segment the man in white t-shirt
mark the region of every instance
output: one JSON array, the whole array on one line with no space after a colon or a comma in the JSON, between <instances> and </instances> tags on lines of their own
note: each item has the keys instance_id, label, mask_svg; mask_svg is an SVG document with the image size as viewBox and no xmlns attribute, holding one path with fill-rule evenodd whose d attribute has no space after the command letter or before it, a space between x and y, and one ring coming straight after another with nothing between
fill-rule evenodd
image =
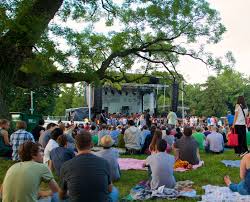
<instances>
[{"instance_id":1,"label":"man in white t-shirt","mask_svg":"<svg viewBox=\"0 0 250 202\"><path fill-rule=\"evenodd\" d=\"M167 117L168 121L168 124L173 128L176 126L177 122L177 116L175 112L171 111L170 111Z\"/></svg>"},{"instance_id":2,"label":"man in white t-shirt","mask_svg":"<svg viewBox=\"0 0 250 202\"><path fill-rule=\"evenodd\" d=\"M51 133L51 138L45 148L44 153L43 163L48 165L50 169L51 168L52 168L51 164L50 153L53 149L59 147L58 143L56 142L57 138L61 135L63 135L63 130L59 128L55 128Z\"/></svg>"}]
</instances>

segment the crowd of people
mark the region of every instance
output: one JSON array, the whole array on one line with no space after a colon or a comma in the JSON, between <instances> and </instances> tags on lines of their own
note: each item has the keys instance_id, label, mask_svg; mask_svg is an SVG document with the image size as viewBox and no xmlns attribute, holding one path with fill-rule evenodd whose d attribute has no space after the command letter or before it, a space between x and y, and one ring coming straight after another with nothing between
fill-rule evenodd
<instances>
[{"instance_id":1,"label":"crowd of people","mask_svg":"<svg viewBox=\"0 0 250 202\"><path fill-rule=\"evenodd\" d=\"M191 117L180 123L175 113L171 112L165 117L151 117L148 111L142 114L134 114L127 116L107 115L103 110L98 120L92 120L85 124L75 125L60 123L49 123L44 128L44 121L40 120L38 125L30 132L26 131L27 125L23 120L16 123L16 131L9 136L8 131L11 122L5 119L0 119L0 155L16 162L6 173L1 190L3 202L14 201L36 201L40 198L51 197L53 201L118 201L119 195L117 188L113 186L113 182L120 180L121 174L118 162L119 154L118 150L113 147L125 148L126 154L148 154L144 166L148 168L150 175L150 186L152 190L164 185L169 188L173 188L176 182L173 171L176 162L184 161L191 165L197 165L200 161L200 150L216 155L222 154L227 146L228 135L233 128L238 135L238 146L234 147L235 153L243 158L241 162L240 173L242 181L238 184L231 183L229 176L225 176L225 182L232 191L237 191L242 194L250 194L250 169L248 149L246 139L246 134L248 111L243 95L237 100L234 117L230 112L223 123L218 123L215 117L200 120L196 117ZM48 184L51 191L39 191L39 186L42 181ZM53 169L60 180L60 187L56 182L52 173ZM92 151L93 146L103 147L97 152ZM22 185L25 180L25 186Z\"/></svg>"}]
</instances>

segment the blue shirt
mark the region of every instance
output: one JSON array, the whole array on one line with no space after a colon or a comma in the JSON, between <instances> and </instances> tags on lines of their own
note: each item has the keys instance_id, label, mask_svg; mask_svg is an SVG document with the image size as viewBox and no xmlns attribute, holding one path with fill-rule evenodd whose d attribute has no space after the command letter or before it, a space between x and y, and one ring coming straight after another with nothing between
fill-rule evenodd
<instances>
[{"instance_id":1,"label":"blue shirt","mask_svg":"<svg viewBox=\"0 0 250 202\"><path fill-rule=\"evenodd\" d=\"M120 131L118 130L114 130L110 132L110 135L115 142L115 144L118 144L118 137L120 133Z\"/></svg>"},{"instance_id":2,"label":"blue shirt","mask_svg":"<svg viewBox=\"0 0 250 202\"><path fill-rule=\"evenodd\" d=\"M233 125L234 117L234 115L230 114L228 115L227 116L228 124L231 125Z\"/></svg>"},{"instance_id":3,"label":"blue shirt","mask_svg":"<svg viewBox=\"0 0 250 202\"><path fill-rule=\"evenodd\" d=\"M53 166L55 169L56 174L59 176L60 176L60 171L61 167L63 164L65 162L73 158L75 155L73 151L74 150L72 150L68 148L62 147L59 147L55 148L51 151L50 156L51 161L52 159Z\"/></svg>"}]
</instances>

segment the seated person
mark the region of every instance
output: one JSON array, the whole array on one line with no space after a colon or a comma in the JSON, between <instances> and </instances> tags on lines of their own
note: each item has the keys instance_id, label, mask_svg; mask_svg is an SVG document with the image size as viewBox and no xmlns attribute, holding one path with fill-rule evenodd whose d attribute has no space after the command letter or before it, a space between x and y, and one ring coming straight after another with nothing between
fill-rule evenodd
<instances>
[{"instance_id":1,"label":"seated person","mask_svg":"<svg viewBox=\"0 0 250 202\"><path fill-rule=\"evenodd\" d=\"M170 154L171 150L171 149L174 143L175 139L174 135L171 135L171 131L168 129L166 129L166 136L163 137L163 138L168 144L168 149L167 149Z\"/></svg>"},{"instance_id":2,"label":"seated person","mask_svg":"<svg viewBox=\"0 0 250 202\"><path fill-rule=\"evenodd\" d=\"M98 145L100 145L101 138L106 135L109 135L110 133L109 129L108 131L107 129L107 125L106 124L102 124L101 127L101 129L98 133Z\"/></svg>"},{"instance_id":3,"label":"seated person","mask_svg":"<svg viewBox=\"0 0 250 202\"><path fill-rule=\"evenodd\" d=\"M51 138L46 146L44 150L44 158L43 162L48 165L50 169L52 169L51 165L50 152L55 148L59 147L58 143L56 142L58 137L61 135L63 135L63 130L59 128L55 128L51 133Z\"/></svg>"},{"instance_id":4,"label":"seated person","mask_svg":"<svg viewBox=\"0 0 250 202\"><path fill-rule=\"evenodd\" d=\"M175 155L175 159L177 160L179 159L183 161L186 161L193 165L199 164L200 159L199 150L199 146L197 142L192 136L192 129L189 127L185 127L184 130L184 136L181 137L181 139L177 140L175 144L174 142Z\"/></svg>"},{"instance_id":5,"label":"seated person","mask_svg":"<svg viewBox=\"0 0 250 202\"><path fill-rule=\"evenodd\" d=\"M149 151L149 147L151 143L153 136L156 130L156 126L154 125L152 125L150 131L151 133L149 135L148 134L146 138L143 146L141 152L141 153L145 154L144 153L148 154L150 153Z\"/></svg>"},{"instance_id":6,"label":"seated person","mask_svg":"<svg viewBox=\"0 0 250 202\"><path fill-rule=\"evenodd\" d=\"M111 176L111 180L112 182L117 181L120 179L120 170L118 162L119 154L118 150L111 148L113 146L114 142L114 140L110 137L112 136L107 135L101 138L101 144L103 148L104 149L100 151L95 153L95 155L96 155L107 160L109 163Z\"/></svg>"},{"instance_id":7,"label":"seated person","mask_svg":"<svg viewBox=\"0 0 250 202\"><path fill-rule=\"evenodd\" d=\"M180 127L176 128L176 133L175 137L176 139L180 139L183 135L180 128L178 128Z\"/></svg>"},{"instance_id":8,"label":"seated person","mask_svg":"<svg viewBox=\"0 0 250 202\"><path fill-rule=\"evenodd\" d=\"M89 131L92 136L92 142L95 147L98 143L98 130L96 126L95 125L91 125L91 127Z\"/></svg>"},{"instance_id":9,"label":"seated person","mask_svg":"<svg viewBox=\"0 0 250 202\"><path fill-rule=\"evenodd\" d=\"M92 141L91 134L83 130L76 135L75 139L76 143L76 147L78 151L78 155L72 159L66 162L62 165L61 172L61 186L62 190L59 195L62 200L69 193L69 201L84 202L104 202L108 201L110 202L114 202L118 201L119 195L118 190L112 185L111 178L110 170L108 161L95 155L91 153Z\"/></svg>"},{"instance_id":10,"label":"seated person","mask_svg":"<svg viewBox=\"0 0 250 202\"><path fill-rule=\"evenodd\" d=\"M156 129L156 130L153 137L149 147L149 150L151 154L156 153L157 153L157 142L162 139L162 131L161 131L158 129Z\"/></svg>"},{"instance_id":11,"label":"seated person","mask_svg":"<svg viewBox=\"0 0 250 202\"><path fill-rule=\"evenodd\" d=\"M133 120L129 120L128 123L128 129L125 130L124 134L124 138L125 146L128 151L132 151L134 153L140 152L141 148L141 133L140 129L136 127L134 122Z\"/></svg>"},{"instance_id":12,"label":"seated person","mask_svg":"<svg viewBox=\"0 0 250 202\"><path fill-rule=\"evenodd\" d=\"M4 157L11 158L12 152L12 148L10 144L8 130L10 126L10 122L8 120L4 119L0 119L0 156Z\"/></svg>"},{"instance_id":13,"label":"seated person","mask_svg":"<svg viewBox=\"0 0 250 202\"><path fill-rule=\"evenodd\" d=\"M241 182L238 184L236 184L232 183L229 177L230 176L226 176L225 175L224 180L226 184L232 192L237 192L242 195L250 195L250 154L246 154L242 159L240 163L240 174Z\"/></svg>"},{"instance_id":14,"label":"seated person","mask_svg":"<svg viewBox=\"0 0 250 202\"><path fill-rule=\"evenodd\" d=\"M67 136L65 135L61 135L57 138L57 142L59 146L51 150L50 154L50 158L52 163L51 167L55 168L55 172L57 176L60 176L60 170L63 163L73 158L75 155L73 150L69 148L67 148Z\"/></svg>"},{"instance_id":15,"label":"seated person","mask_svg":"<svg viewBox=\"0 0 250 202\"><path fill-rule=\"evenodd\" d=\"M218 133L217 131L217 127L215 126L211 126L211 130L212 130L210 134L208 135L206 139L205 148L206 152L217 153L223 153L224 149L224 140L222 134Z\"/></svg>"},{"instance_id":16,"label":"seated person","mask_svg":"<svg viewBox=\"0 0 250 202\"><path fill-rule=\"evenodd\" d=\"M16 163L9 168L5 176L2 187L2 201L5 202L15 201L32 202L37 202L39 197L56 196L52 193L57 193L59 190L57 183L56 183L52 174L46 165L43 164L43 150L40 144L31 142L26 142L20 146L19 152L19 156L22 162ZM47 183L51 191L47 192L40 192L39 187L41 182Z\"/></svg>"},{"instance_id":17,"label":"seated person","mask_svg":"<svg viewBox=\"0 0 250 202\"><path fill-rule=\"evenodd\" d=\"M173 176L174 171L173 169L175 160L173 156L165 152L167 147L167 142L164 140L160 139L157 143L157 151L156 153L149 156L146 160L144 166L150 166L152 173L151 175L152 177L150 184L151 189L156 189L161 186L165 185L168 188L174 188L176 183L176 181L174 175Z\"/></svg>"},{"instance_id":18,"label":"seated person","mask_svg":"<svg viewBox=\"0 0 250 202\"><path fill-rule=\"evenodd\" d=\"M200 127L196 127L196 128L193 132L192 136L194 137L197 142L199 146L200 151L201 150L204 150L205 136L201 131L201 128Z\"/></svg>"},{"instance_id":19,"label":"seated person","mask_svg":"<svg viewBox=\"0 0 250 202\"><path fill-rule=\"evenodd\" d=\"M120 131L118 130L119 129L114 126L112 126L111 129L110 135L114 141L114 145L118 145L118 138L120 134Z\"/></svg>"}]
</instances>

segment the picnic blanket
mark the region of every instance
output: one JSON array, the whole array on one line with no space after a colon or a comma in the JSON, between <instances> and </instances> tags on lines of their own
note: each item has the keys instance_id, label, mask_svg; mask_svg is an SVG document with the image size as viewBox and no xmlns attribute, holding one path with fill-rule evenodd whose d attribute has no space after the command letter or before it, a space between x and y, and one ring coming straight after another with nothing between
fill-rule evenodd
<instances>
[{"instance_id":1,"label":"picnic blanket","mask_svg":"<svg viewBox=\"0 0 250 202\"><path fill-rule=\"evenodd\" d=\"M143 164L145 161L146 160L142 160L130 158L119 158L118 161L119 165L121 170L147 170L147 168L143 168ZM196 169L200 167L204 164L204 161L200 161L199 164L195 165L193 165L191 169L183 168L177 168L173 170L176 172L184 172L190 170Z\"/></svg>"},{"instance_id":2,"label":"picnic blanket","mask_svg":"<svg viewBox=\"0 0 250 202\"><path fill-rule=\"evenodd\" d=\"M195 165L193 165L191 169L189 168L181 168L183 167L175 168L174 171L177 172L184 172L190 170L194 170L204 165L204 161L200 161L199 164Z\"/></svg>"},{"instance_id":3,"label":"picnic blanket","mask_svg":"<svg viewBox=\"0 0 250 202\"><path fill-rule=\"evenodd\" d=\"M225 164L226 167L240 167L240 160L224 160L220 161L224 164Z\"/></svg>"},{"instance_id":4,"label":"picnic blanket","mask_svg":"<svg viewBox=\"0 0 250 202\"><path fill-rule=\"evenodd\" d=\"M202 200L199 202L249 202L250 200L250 195L240 195L240 194L236 192L232 192L228 187L223 187L208 185L202 187L205 191L205 195L202 195Z\"/></svg>"},{"instance_id":5,"label":"picnic blanket","mask_svg":"<svg viewBox=\"0 0 250 202\"><path fill-rule=\"evenodd\" d=\"M172 200L176 199L180 197L186 197L195 198L197 197L195 189L191 189L193 182L191 181L181 181L176 183L176 187L173 189L168 188L164 186L162 186L155 190L151 190L148 184L144 182L140 183L131 189L130 194L126 197L122 199L123 202L128 201L132 201L137 200L144 201L150 199L156 199L154 198L161 199L165 199Z\"/></svg>"},{"instance_id":6,"label":"picnic blanket","mask_svg":"<svg viewBox=\"0 0 250 202\"><path fill-rule=\"evenodd\" d=\"M145 161L146 160L142 160L130 158L119 158L118 161L119 165L121 170L147 170L147 168L143 168L143 164Z\"/></svg>"}]
</instances>

